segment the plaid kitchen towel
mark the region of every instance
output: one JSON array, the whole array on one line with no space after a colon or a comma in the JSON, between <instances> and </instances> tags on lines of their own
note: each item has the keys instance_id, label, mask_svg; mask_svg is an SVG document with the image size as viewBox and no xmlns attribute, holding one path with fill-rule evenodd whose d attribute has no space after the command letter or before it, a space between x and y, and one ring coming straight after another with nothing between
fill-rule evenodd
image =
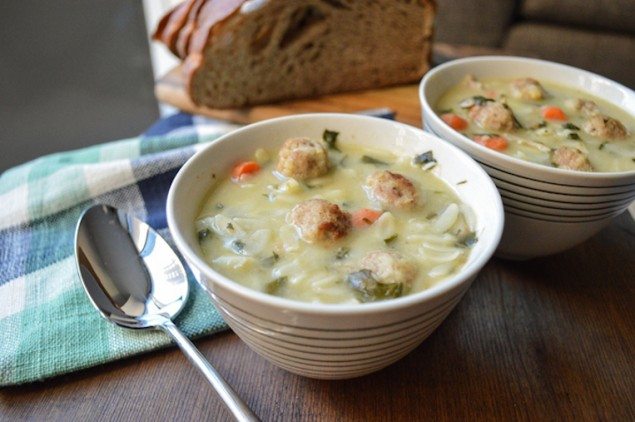
<instances>
[{"instance_id":1,"label":"plaid kitchen towel","mask_svg":"<svg viewBox=\"0 0 635 422\"><path fill-rule=\"evenodd\" d=\"M171 342L165 334L153 330L137 331L116 327L100 317L85 294L75 268L74 247L74 230L81 212L90 205L101 203L119 207L146 221L171 243L165 216L165 201L170 184L179 169L196 150L238 126L219 121L180 113L159 121L142 136L64 153L49 155L4 172L0 176L0 386L19 384L43 379L166 346ZM175 321L189 337L215 333L227 327L201 289L195 286L192 275L188 273L191 285L190 296L186 307ZM393 119L395 115L391 110L381 108L360 113Z\"/></svg>"},{"instance_id":2,"label":"plaid kitchen towel","mask_svg":"<svg viewBox=\"0 0 635 422\"><path fill-rule=\"evenodd\" d=\"M165 334L153 330L135 331L116 327L100 317L87 298L75 269L74 248L74 230L82 210L95 203L110 204L126 210L146 221L171 242L166 226L165 201L170 183L181 166L203 143L212 141L236 126L230 124L180 113L160 121L142 136L74 151L49 155L4 172L0 177L0 386L36 381L169 345L170 341ZM189 337L219 332L227 327L201 289L192 285L188 305L175 321Z\"/></svg>"}]
</instances>

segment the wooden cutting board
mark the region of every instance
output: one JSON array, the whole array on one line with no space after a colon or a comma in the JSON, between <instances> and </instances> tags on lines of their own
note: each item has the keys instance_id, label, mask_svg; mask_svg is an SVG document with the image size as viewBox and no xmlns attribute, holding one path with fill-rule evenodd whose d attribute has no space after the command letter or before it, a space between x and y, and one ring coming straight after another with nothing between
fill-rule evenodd
<instances>
[{"instance_id":1,"label":"wooden cutting board","mask_svg":"<svg viewBox=\"0 0 635 422\"><path fill-rule=\"evenodd\" d=\"M186 93L181 70L178 65L155 84L155 94L158 100L187 112L231 121L239 123L249 123L275 117L308 112L339 112L352 113L370 109L389 108L395 113L396 120L421 128L421 109L418 98L418 88L417 84L323 96L310 99L292 101L235 109L212 109L195 105Z\"/></svg>"}]
</instances>

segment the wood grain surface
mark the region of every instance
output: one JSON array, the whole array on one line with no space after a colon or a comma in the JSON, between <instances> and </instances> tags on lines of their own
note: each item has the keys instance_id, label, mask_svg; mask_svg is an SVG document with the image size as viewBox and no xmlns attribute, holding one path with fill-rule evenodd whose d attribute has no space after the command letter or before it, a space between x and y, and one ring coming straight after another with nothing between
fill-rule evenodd
<instances>
[{"instance_id":1,"label":"wood grain surface","mask_svg":"<svg viewBox=\"0 0 635 422\"><path fill-rule=\"evenodd\" d=\"M298 377L280 370L251 351L230 331L195 342L207 358L212 362L264 421L313 421L516 420L635 421L635 225L629 214L623 214L612 225L579 247L559 255L523 262L506 261L494 258L484 268L462 301L433 335L404 359L375 374L347 381L320 381ZM119 421L229 420L229 416L217 396L174 347L42 382L0 390L0 420Z\"/></svg>"},{"instance_id":2,"label":"wood grain surface","mask_svg":"<svg viewBox=\"0 0 635 422\"><path fill-rule=\"evenodd\" d=\"M271 118L293 114L313 112L335 112L352 113L375 108L389 108L396 113L396 120L418 127L422 126L420 107L418 96L418 84L409 85L324 96L310 99L292 101L235 109L212 109L195 105L186 92L180 67L176 67L157 82L155 89L155 94L158 100L187 112L244 124Z\"/></svg>"}]
</instances>

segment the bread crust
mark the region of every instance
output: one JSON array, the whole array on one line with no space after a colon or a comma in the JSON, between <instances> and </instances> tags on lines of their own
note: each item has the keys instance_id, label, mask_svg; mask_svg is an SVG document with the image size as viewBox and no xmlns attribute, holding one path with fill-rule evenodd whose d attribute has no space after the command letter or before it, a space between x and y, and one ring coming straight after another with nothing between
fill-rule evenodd
<instances>
[{"instance_id":1,"label":"bread crust","mask_svg":"<svg viewBox=\"0 0 635 422\"><path fill-rule=\"evenodd\" d=\"M179 4L162 18L158 25L157 29L153 35L153 39L163 42L170 50L174 54L182 58L185 58L179 55L176 46L176 42L183 28L187 23L190 11L196 0L189 0Z\"/></svg>"},{"instance_id":2,"label":"bread crust","mask_svg":"<svg viewBox=\"0 0 635 422\"><path fill-rule=\"evenodd\" d=\"M154 39L162 42L178 57L185 60L190 53L201 53L210 37L210 29L216 24L227 18L239 9L247 0L186 0L173 8L161 19L152 37Z\"/></svg>"},{"instance_id":3,"label":"bread crust","mask_svg":"<svg viewBox=\"0 0 635 422\"><path fill-rule=\"evenodd\" d=\"M198 17L203 5L205 4L206 0L195 0L192 7L189 12L187 21L180 31L176 43L175 48L178 56L182 58L186 57L189 50L189 46L192 34L197 31L199 22Z\"/></svg>"}]
</instances>

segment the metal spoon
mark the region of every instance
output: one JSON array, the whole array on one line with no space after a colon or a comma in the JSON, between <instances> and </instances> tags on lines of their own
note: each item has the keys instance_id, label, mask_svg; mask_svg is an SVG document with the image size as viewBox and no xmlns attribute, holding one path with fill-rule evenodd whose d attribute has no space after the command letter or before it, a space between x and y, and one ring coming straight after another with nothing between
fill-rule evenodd
<instances>
[{"instance_id":1,"label":"metal spoon","mask_svg":"<svg viewBox=\"0 0 635 422\"><path fill-rule=\"evenodd\" d=\"M180 312L186 302L188 294L188 284L185 271L177 256L168 244L147 224L122 211L106 205L96 205L85 210L77 225L75 240L77 268L84 287L91 301L103 317L119 326L136 329L159 328L166 332L182 350L189 359L203 374L220 396L236 419L240 421L259 421L257 417L170 319Z\"/></svg>"}]
</instances>

